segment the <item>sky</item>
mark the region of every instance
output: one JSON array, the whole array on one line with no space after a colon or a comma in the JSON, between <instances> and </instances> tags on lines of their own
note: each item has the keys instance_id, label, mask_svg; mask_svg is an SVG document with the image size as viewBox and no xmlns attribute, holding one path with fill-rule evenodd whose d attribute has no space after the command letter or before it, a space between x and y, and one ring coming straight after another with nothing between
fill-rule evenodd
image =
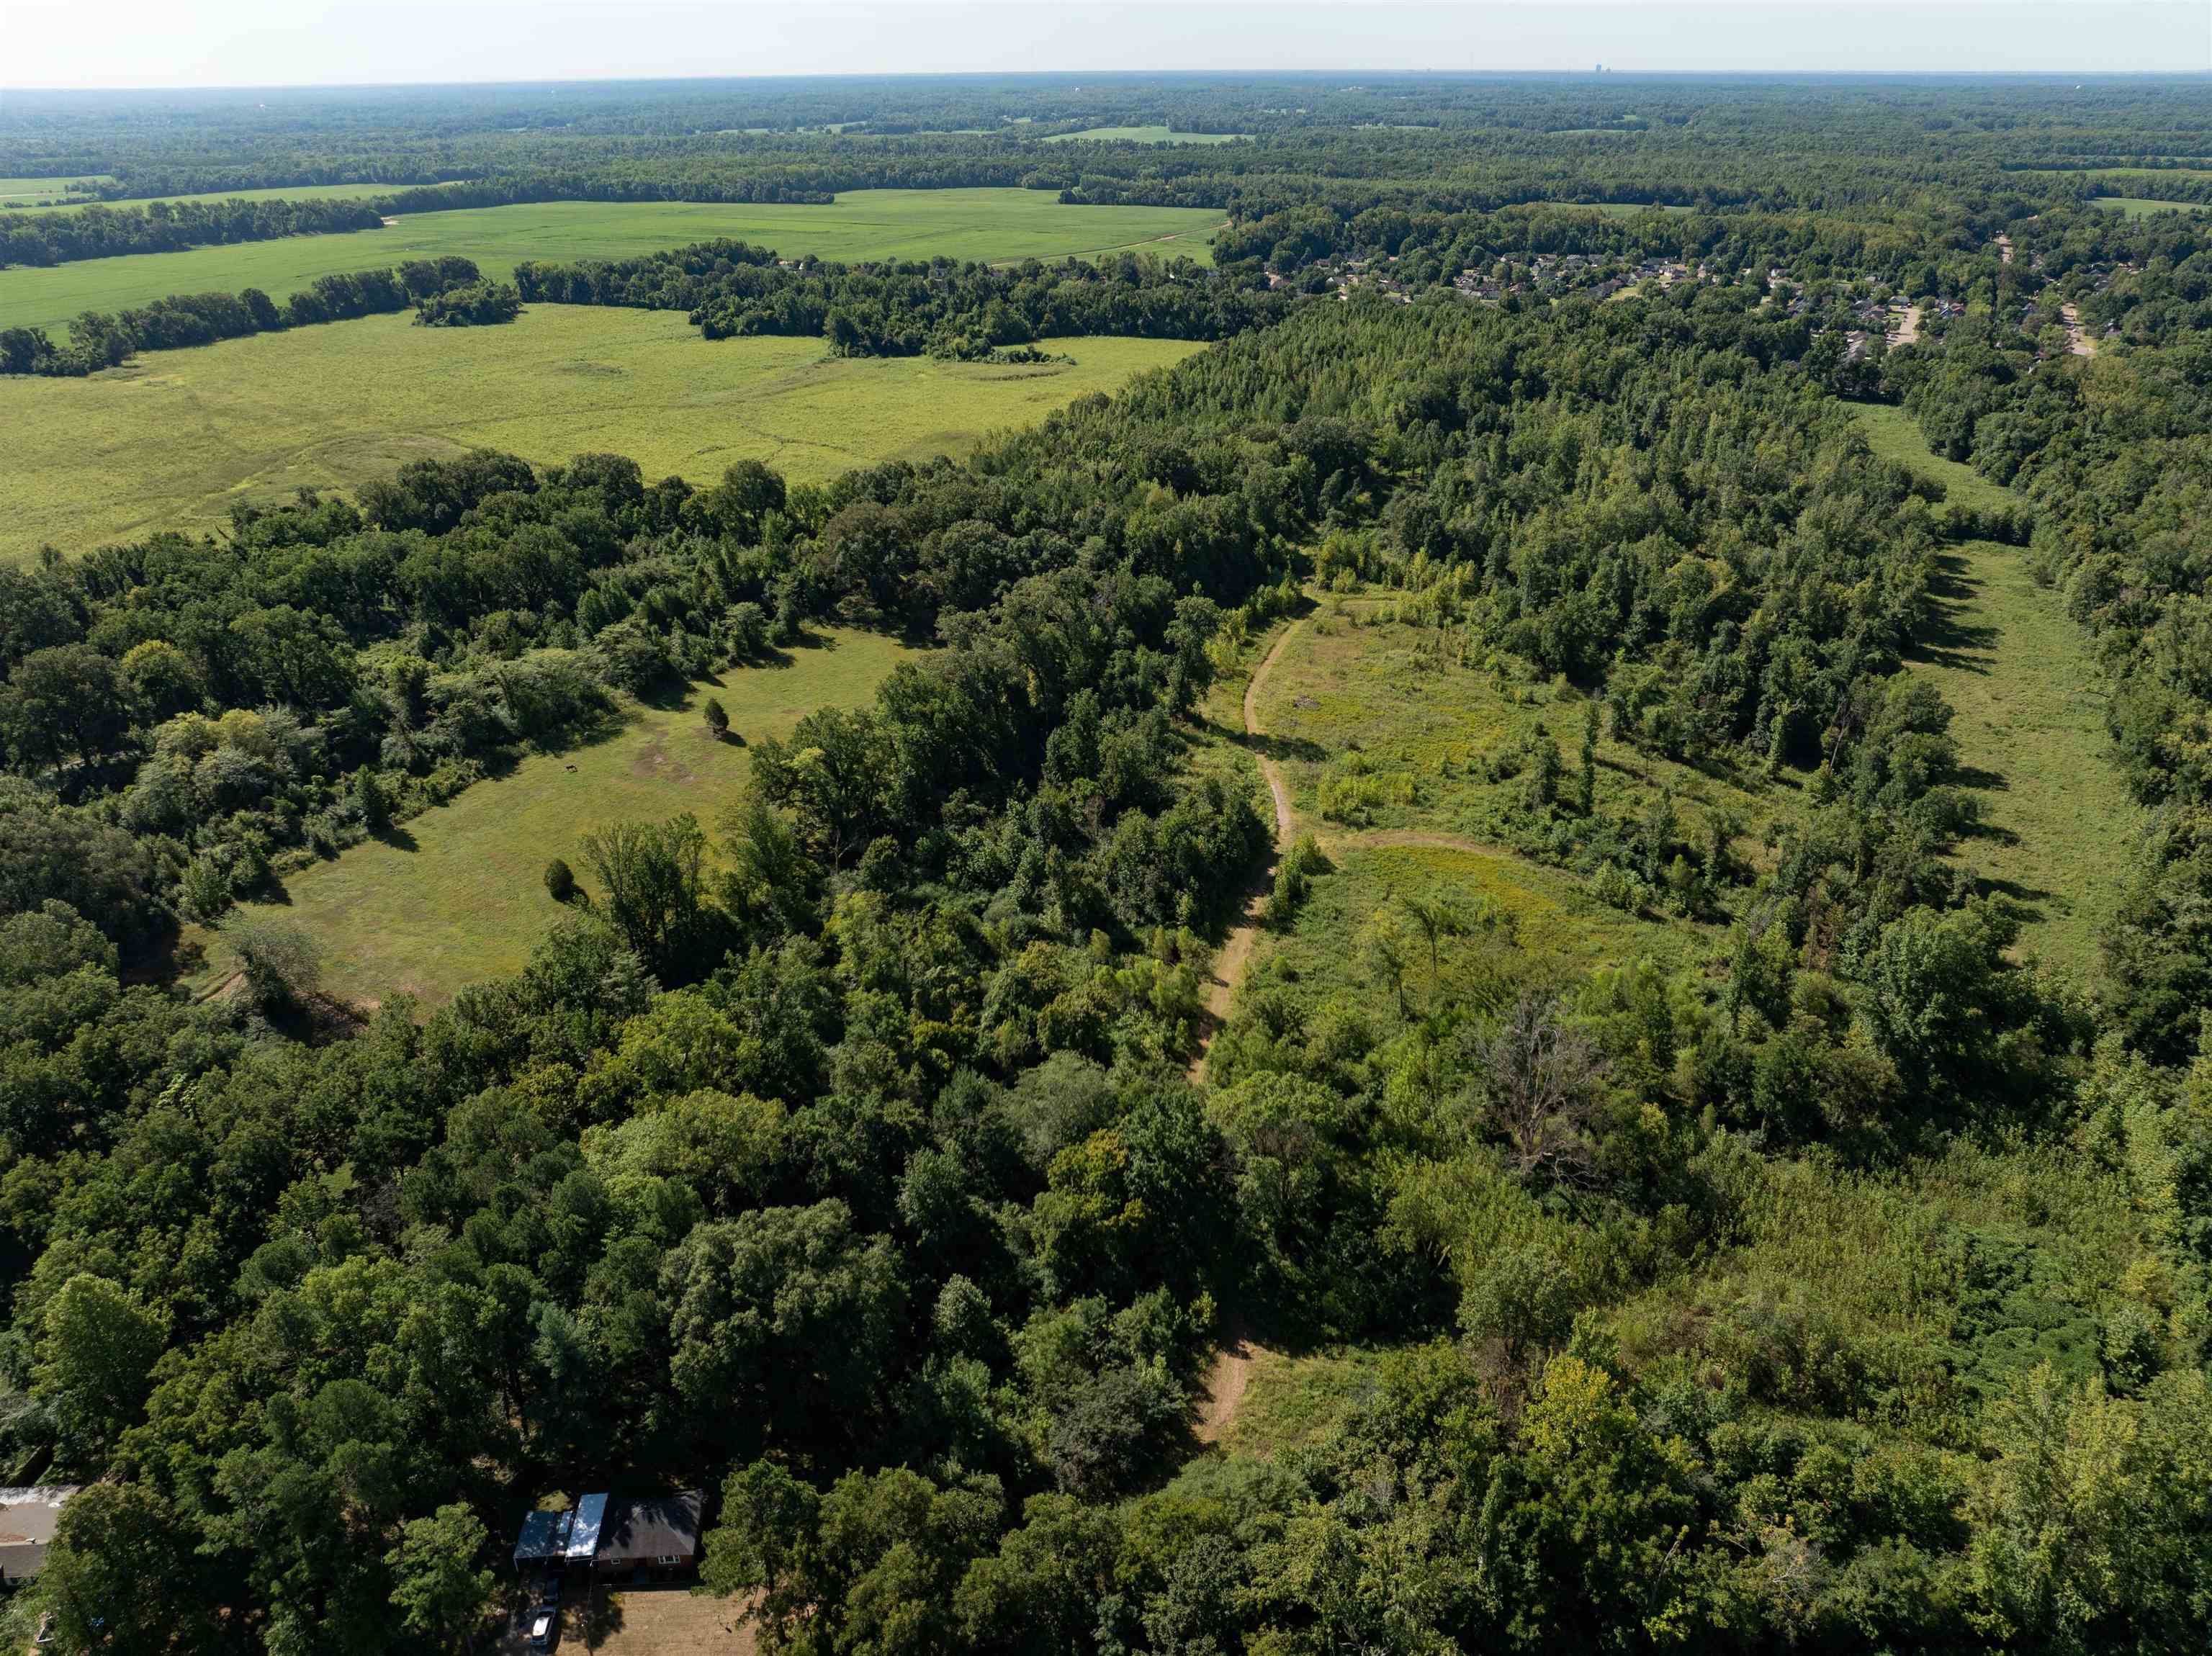
<instances>
[{"instance_id":1,"label":"sky","mask_svg":"<svg viewBox=\"0 0 2212 1656\"><path fill-rule=\"evenodd\" d=\"M0 0L0 88L282 86L682 76L1026 71L1350 70L1493 70L1746 71L2191 72L2212 71L2212 0L1107 0L1103 4L1043 0Z\"/></svg>"}]
</instances>

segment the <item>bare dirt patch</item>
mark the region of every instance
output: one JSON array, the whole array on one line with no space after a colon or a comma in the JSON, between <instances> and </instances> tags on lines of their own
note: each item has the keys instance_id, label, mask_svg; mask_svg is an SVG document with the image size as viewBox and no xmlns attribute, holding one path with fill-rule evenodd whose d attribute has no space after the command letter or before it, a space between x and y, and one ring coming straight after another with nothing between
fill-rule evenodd
<instances>
[{"instance_id":1,"label":"bare dirt patch","mask_svg":"<svg viewBox=\"0 0 2212 1656\"><path fill-rule=\"evenodd\" d=\"M1249 1384L1255 1354L1249 1342L1238 1332L1218 1352L1206 1380L1205 1395L1195 1433L1201 1444L1218 1444L1235 1418Z\"/></svg>"}]
</instances>

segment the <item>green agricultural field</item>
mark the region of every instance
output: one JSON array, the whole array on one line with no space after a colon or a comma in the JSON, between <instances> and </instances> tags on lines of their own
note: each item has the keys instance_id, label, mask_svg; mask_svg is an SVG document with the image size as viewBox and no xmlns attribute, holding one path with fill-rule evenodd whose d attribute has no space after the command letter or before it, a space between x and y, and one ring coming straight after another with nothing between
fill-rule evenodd
<instances>
[{"instance_id":1,"label":"green agricultural field","mask_svg":"<svg viewBox=\"0 0 2212 1656\"><path fill-rule=\"evenodd\" d=\"M909 359L831 359L817 339L757 337L707 343L679 312L538 305L504 327L417 329L404 314L359 319L154 355L86 379L0 378L0 426L9 433L10 464L0 468L0 561L21 560L46 543L75 551L164 526L198 528L225 520L234 501L276 501L301 486L351 488L412 458L491 446L546 464L592 450L629 454L653 477L673 473L707 482L740 458L766 460L796 481L820 481L862 463L969 452L988 431L1031 423L1080 396L1116 389L1135 373L1177 361L1199 347L1182 342L1091 337L1053 342L1074 366L993 367Z\"/></svg>"},{"instance_id":2,"label":"green agricultural field","mask_svg":"<svg viewBox=\"0 0 2212 1656\"><path fill-rule=\"evenodd\" d=\"M1044 141L1049 143L1091 142L1123 142L1158 145L1217 145L1232 143L1249 135L1200 133L1174 130L1163 124L1091 128L1072 133L1053 135Z\"/></svg>"},{"instance_id":3,"label":"green agricultural field","mask_svg":"<svg viewBox=\"0 0 2212 1656\"><path fill-rule=\"evenodd\" d=\"M2157 200L2131 197L2107 196L2093 197L2094 205L2135 218L2170 212L2199 213L2212 209L2203 203Z\"/></svg>"},{"instance_id":4,"label":"green agricultural field","mask_svg":"<svg viewBox=\"0 0 2212 1656\"><path fill-rule=\"evenodd\" d=\"M14 210L42 203L64 194L71 184L83 180L70 177L48 177L45 178L0 178L0 210Z\"/></svg>"},{"instance_id":5,"label":"green agricultural field","mask_svg":"<svg viewBox=\"0 0 2212 1656\"><path fill-rule=\"evenodd\" d=\"M350 1000L374 1004L403 991L436 1004L470 983L513 973L562 911L544 892L542 870L555 856L568 859L587 889L592 882L580 850L586 834L609 822L692 812L710 832L749 774L751 743L788 734L801 717L820 707L863 705L893 665L913 653L879 634L839 629L791 652L786 664L728 669L714 684L695 686L679 707L627 707L617 728L601 739L562 753L528 757L508 776L477 783L447 805L412 818L386 840L365 842L289 878L282 909L254 907L252 913L283 913L318 944L326 989ZM219 933L191 937L208 950L203 987L226 977L234 966ZM698 710L709 693L722 701L739 742L715 740Z\"/></svg>"},{"instance_id":6,"label":"green agricultural field","mask_svg":"<svg viewBox=\"0 0 2212 1656\"><path fill-rule=\"evenodd\" d=\"M281 300L324 275L395 264L408 258L459 254L474 259L489 276L504 276L522 259L623 258L720 236L774 246L786 254L842 260L944 257L991 261L1093 254L1139 246L1205 261L1221 214L1211 209L1063 206L1052 192L1011 189L849 191L830 205L563 203L410 215L387 229L301 237L0 270L0 326L41 326L60 335L70 318L87 310L112 311L174 294L259 288Z\"/></svg>"},{"instance_id":7,"label":"green agricultural field","mask_svg":"<svg viewBox=\"0 0 2212 1656\"><path fill-rule=\"evenodd\" d=\"M200 203L238 200L374 199L411 186L370 183L270 187L111 201L98 203L119 209L143 208L155 199L178 203ZM48 211L80 211L91 203L81 199L43 208Z\"/></svg>"},{"instance_id":8,"label":"green agricultural field","mask_svg":"<svg viewBox=\"0 0 2212 1656\"><path fill-rule=\"evenodd\" d=\"M2110 757L2105 720L2106 691L2087 640L2055 593L2035 583L2021 549L1976 541L1952 549L1939 597L1945 616L1945 632L1915 664L1958 710L1952 731L1969 772L1988 779L1982 799L1990 831L1961 847L1962 858L2014 903L2026 923L2022 946L2083 977L2098 970L2098 936L2118 907L2146 814L2131 801ZM2015 504L2018 498L1966 466L1933 456L1911 418L1900 408L1863 407L1856 410L1877 452L1944 484L1950 498L1970 505Z\"/></svg>"}]
</instances>

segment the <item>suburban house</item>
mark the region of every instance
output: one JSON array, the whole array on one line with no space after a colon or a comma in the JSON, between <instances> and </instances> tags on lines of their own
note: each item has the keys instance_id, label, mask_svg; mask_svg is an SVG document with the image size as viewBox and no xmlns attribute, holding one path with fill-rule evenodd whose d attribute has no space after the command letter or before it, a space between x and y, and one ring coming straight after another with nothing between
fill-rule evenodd
<instances>
[{"instance_id":1,"label":"suburban house","mask_svg":"<svg viewBox=\"0 0 2212 1656\"><path fill-rule=\"evenodd\" d=\"M40 1574L55 1533L60 1510L78 1490L76 1485L0 1487L0 1582L17 1582Z\"/></svg>"},{"instance_id":2,"label":"suburban house","mask_svg":"<svg viewBox=\"0 0 2212 1656\"><path fill-rule=\"evenodd\" d=\"M586 1494L568 1512L532 1511L523 1519L514 1555L515 1567L521 1574L587 1576L606 1584L683 1580L696 1572L702 1552L703 1494L690 1490L664 1495L617 1497L606 1493Z\"/></svg>"},{"instance_id":3,"label":"suburban house","mask_svg":"<svg viewBox=\"0 0 2212 1656\"><path fill-rule=\"evenodd\" d=\"M702 1493L693 1489L664 1496L623 1498L607 1507L592 1563L593 1573L603 1581L668 1580L687 1577L697 1570L702 1550Z\"/></svg>"}]
</instances>

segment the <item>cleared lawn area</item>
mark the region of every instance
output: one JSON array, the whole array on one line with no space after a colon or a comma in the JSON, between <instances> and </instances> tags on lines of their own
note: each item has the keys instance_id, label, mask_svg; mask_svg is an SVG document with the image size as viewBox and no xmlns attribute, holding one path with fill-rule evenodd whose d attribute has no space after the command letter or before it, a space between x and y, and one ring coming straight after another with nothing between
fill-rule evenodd
<instances>
[{"instance_id":1,"label":"cleared lawn area","mask_svg":"<svg viewBox=\"0 0 2212 1656\"><path fill-rule=\"evenodd\" d=\"M1073 133L1054 135L1044 141L1049 143L1090 142L1127 142L1158 145L1217 145L1232 143L1249 135L1200 133L1174 130L1163 124L1092 128Z\"/></svg>"},{"instance_id":2,"label":"cleared lawn area","mask_svg":"<svg viewBox=\"0 0 2212 1656\"><path fill-rule=\"evenodd\" d=\"M87 310L112 311L171 294L260 288L281 300L322 275L392 265L413 258L458 255L471 258L490 276L504 277L519 261L628 258L716 237L733 237L770 246L790 257L811 255L839 261L943 256L984 261L1092 254L1175 238L1160 250L1204 260L1220 212L1203 209L1062 206L1053 192L1009 189L849 191L830 205L562 203L410 215L389 228L0 270L0 327L40 326L59 337L69 319Z\"/></svg>"},{"instance_id":3,"label":"cleared lawn area","mask_svg":"<svg viewBox=\"0 0 2212 1656\"><path fill-rule=\"evenodd\" d=\"M289 878L283 912L319 945L325 987L347 999L372 1004L403 990L436 1004L467 984L508 974L525 965L531 948L562 912L544 892L541 875L550 858L566 857L589 887L580 847L586 833L611 822L694 813L709 833L749 773L751 743L789 733L800 717L821 707L863 705L893 665L914 653L879 635L841 628L791 652L787 664L729 669L714 683L694 686L679 707L627 707L618 729L599 740L560 754L531 755L507 775L476 784L450 804L413 818L386 840L368 841ZM707 694L720 697L744 745L714 739L698 710ZM202 986L228 976L234 964L219 935L197 934L209 954Z\"/></svg>"},{"instance_id":4,"label":"cleared lawn area","mask_svg":"<svg viewBox=\"0 0 2212 1656\"><path fill-rule=\"evenodd\" d=\"M708 482L739 458L769 461L795 481L819 481L863 463L969 451L988 431L1030 424L1083 394L1115 390L1136 372L1177 361L1197 348L1187 343L1110 338L1053 341L1074 365L996 366L826 356L820 341L779 337L705 342L680 312L537 305L511 325L462 329L417 329L405 314L333 324L149 355L88 379L0 378L0 427L9 434L9 463L0 470L0 561L19 561L48 543L74 552L161 527L198 528L225 520L233 501L276 501L302 485L348 488L413 458L488 445L545 464L595 450L629 454L653 477L674 473Z\"/></svg>"},{"instance_id":5,"label":"cleared lawn area","mask_svg":"<svg viewBox=\"0 0 2212 1656\"><path fill-rule=\"evenodd\" d=\"M2145 814L2128 796L2111 758L2105 718L2107 694L2083 633L2066 616L2057 595L2035 584L2021 549L1976 541L1952 549L1940 597L1944 628L1912 664L1937 685L1958 713L1952 728L1965 764L1980 783L1987 831L1961 846L1961 855L2014 904L2024 922L2021 946L2086 979L2099 970L2097 937L2117 907ZM1911 418L1900 408L1857 408L1876 451L1945 484L1952 498L1972 503L2012 502L2017 498L1966 466L1932 456Z\"/></svg>"},{"instance_id":6,"label":"cleared lawn area","mask_svg":"<svg viewBox=\"0 0 2212 1656\"><path fill-rule=\"evenodd\" d=\"M2202 213L2212 209L2203 203L2159 200L2130 197L2108 196L2092 198L2094 205L2120 213L2129 217L2142 217L2166 212Z\"/></svg>"}]
</instances>

